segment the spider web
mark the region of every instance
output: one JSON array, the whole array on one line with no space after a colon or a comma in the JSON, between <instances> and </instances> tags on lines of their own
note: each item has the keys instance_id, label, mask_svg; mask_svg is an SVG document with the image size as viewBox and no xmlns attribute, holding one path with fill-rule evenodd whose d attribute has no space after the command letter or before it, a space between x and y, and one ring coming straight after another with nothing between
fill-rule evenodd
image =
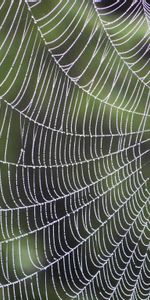
<instances>
[{"instance_id":1,"label":"spider web","mask_svg":"<svg viewBox=\"0 0 150 300\"><path fill-rule=\"evenodd\" d=\"M89 1L85 0L41 1L33 2L8 0L1 3L1 45L0 49L1 65L0 138L0 200L1 204L0 217L0 299L91 299L150 299L150 250L149 246L150 232L150 199L148 171L147 166L149 158L149 95L150 78L149 63L149 47L150 7L147 1Z\"/></svg>"}]
</instances>

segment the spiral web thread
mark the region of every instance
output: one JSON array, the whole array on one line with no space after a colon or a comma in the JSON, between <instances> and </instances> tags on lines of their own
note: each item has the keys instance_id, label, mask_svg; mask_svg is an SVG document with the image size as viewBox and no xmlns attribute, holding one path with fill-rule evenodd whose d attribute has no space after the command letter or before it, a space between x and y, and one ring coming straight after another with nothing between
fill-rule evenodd
<instances>
[{"instance_id":1,"label":"spiral web thread","mask_svg":"<svg viewBox=\"0 0 150 300\"><path fill-rule=\"evenodd\" d=\"M101 1L74 0L29 2L16 0L12 1L2 1L0 9L1 37L0 58L1 62L0 143L0 240L0 299L106 299L150 299L150 250L149 246L150 232L150 194L148 186L149 179L145 171L149 155L149 88L150 84L149 51L150 5L145 1Z\"/></svg>"}]
</instances>

